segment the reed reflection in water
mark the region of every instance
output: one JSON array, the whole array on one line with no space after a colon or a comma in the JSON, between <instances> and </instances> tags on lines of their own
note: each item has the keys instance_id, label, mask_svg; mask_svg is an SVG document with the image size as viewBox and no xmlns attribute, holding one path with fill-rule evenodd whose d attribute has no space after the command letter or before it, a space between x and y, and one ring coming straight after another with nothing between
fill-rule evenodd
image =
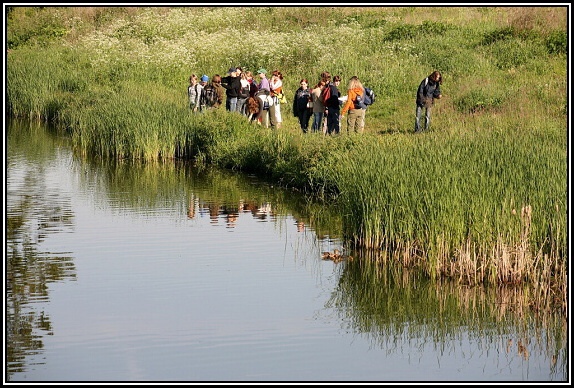
<instances>
[{"instance_id":1,"label":"reed reflection in water","mask_svg":"<svg viewBox=\"0 0 574 388\"><path fill-rule=\"evenodd\" d=\"M7 324L6 328L8 381L539 381L564 381L568 379L567 324L561 315L534 315L525 304L527 287L504 288L462 287L449 283L433 284L415 271L384 263L377 254L347 251L341 242L341 215L326 205L313 203L291 191L275 188L251 177L219 171L198 171L184 162L145 164L80 160L72 155L66 140L25 122L11 124L8 139L6 261ZM322 259L321 252L340 249L346 258L338 262Z\"/></svg>"}]
</instances>

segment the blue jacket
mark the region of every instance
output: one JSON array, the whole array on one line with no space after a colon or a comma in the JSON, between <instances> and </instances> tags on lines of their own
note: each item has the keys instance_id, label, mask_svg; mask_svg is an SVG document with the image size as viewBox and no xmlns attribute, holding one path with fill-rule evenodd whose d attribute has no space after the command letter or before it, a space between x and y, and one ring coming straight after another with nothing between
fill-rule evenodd
<instances>
[{"instance_id":1,"label":"blue jacket","mask_svg":"<svg viewBox=\"0 0 574 388\"><path fill-rule=\"evenodd\" d=\"M419 86L417 91L416 102L417 106L424 107L431 107L434 103L434 98L438 98L441 94L440 88L440 84L432 80L428 78L423 79Z\"/></svg>"}]
</instances>

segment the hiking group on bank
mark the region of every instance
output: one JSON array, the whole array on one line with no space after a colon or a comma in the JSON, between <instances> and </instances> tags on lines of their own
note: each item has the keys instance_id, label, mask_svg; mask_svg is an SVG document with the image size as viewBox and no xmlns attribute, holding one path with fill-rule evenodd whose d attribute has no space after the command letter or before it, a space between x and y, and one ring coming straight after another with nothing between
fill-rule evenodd
<instances>
[{"instance_id":1,"label":"hiking group on bank","mask_svg":"<svg viewBox=\"0 0 574 388\"><path fill-rule=\"evenodd\" d=\"M240 67L231 67L225 77L215 74L210 83L208 75L203 75L199 80L197 75L192 74L189 79L188 93L190 109L194 112L202 112L206 110L219 108L225 99L225 109L230 112L237 112L245 116L249 121L267 128L280 128L282 123L281 104L287 103L283 88L283 74L278 70L274 70L269 80L267 76L267 70L263 68L257 69L258 83L250 71L245 71ZM341 76L333 76L327 71L320 74L318 83L311 87L307 78L301 79L293 98L292 109L293 116L297 118L303 133L308 133L311 120L311 131L332 135L341 133L341 121L347 115L347 132L364 133L365 117L368 107L375 102L375 94L373 90L364 86L357 76L352 76L349 80L346 95L342 95L339 89ZM420 121L423 109L425 113L425 130L429 129L431 109L434 104L434 100L442 97L440 89L442 82L442 76L439 71L434 71L421 82L417 91L415 121L415 134L422 131Z\"/></svg>"}]
</instances>

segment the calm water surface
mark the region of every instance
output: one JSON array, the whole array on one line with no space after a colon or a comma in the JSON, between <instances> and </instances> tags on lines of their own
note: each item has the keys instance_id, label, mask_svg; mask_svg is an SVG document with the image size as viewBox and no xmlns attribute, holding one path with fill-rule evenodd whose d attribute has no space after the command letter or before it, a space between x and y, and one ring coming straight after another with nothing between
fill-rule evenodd
<instances>
[{"instance_id":1,"label":"calm water surface","mask_svg":"<svg viewBox=\"0 0 574 388\"><path fill-rule=\"evenodd\" d=\"M199 172L184 163L152 163L144 166L83 160L73 156L66 139L50 134L44 126L10 121L7 136L5 263L6 283L5 367L7 382L200 381L294 381L451 382L459 381L522 382L567 381L569 368L567 323L559 316L537 317L519 303L524 289L504 290L467 289L448 284L434 285L419 276L358 259L336 263L321 258L321 252L344 248L339 237L340 221L325 208L306 203L298 194L272 187L247 176L222 172Z\"/></svg>"}]
</instances>

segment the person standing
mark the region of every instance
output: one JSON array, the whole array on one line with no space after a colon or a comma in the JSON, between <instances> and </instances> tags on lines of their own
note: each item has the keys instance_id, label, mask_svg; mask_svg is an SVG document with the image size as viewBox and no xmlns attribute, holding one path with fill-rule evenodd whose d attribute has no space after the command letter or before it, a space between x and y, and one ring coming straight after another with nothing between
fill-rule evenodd
<instances>
[{"instance_id":1,"label":"person standing","mask_svg":"<svg viewBox=\"0 0 574 388\"><path fill-rule=\"evenodd\" d=\"M254 119L259 125L263 125L265 128L269 128L270 122L270 108L273 103L273 99L270 94L269 90L263 88L257 91L255 98L258 103L258 107L257 114Z\"/></svg>"},{"instance_id":2,"label":"person standing","mask_svg":"<svg viewBox=\"0 0 574 388\"><path fill-rule=\"evenodd\" d=\"M312 90L311 94L313 106L313 117L312 132L319 132L323 130L323 120L325 112L325 106L321 98L321 93L325 86L324 80L320 80L316 86Z\"/></svg>"},{"instance_id":3,"label":"person standing","mask_svg":"<svg viewBox=\"0 0 574 388\"><path fill-rule=\"evenodd\" d=\"M420 122L423 109L425 110L425 120L424 131L428 130L430 127L432 106L434 106L434 100L442 97L440 86L442 83L442 74L438 71L433 71L429 76L422 80L417 90L416 100L415 133L419 133L423 130Z\"/></svg>"},{"instance_id":4,"label":"person standing","mask_svg":"<svg viewBox=\"0 0 574 388\"><path fill-rule=\"evenodd\" d=\"M339 92L338 96L339 102L339 116L338 116L336 132L337 134L340 133L341 125L341 117L340 112L341 108L343 105L344 101L342 101L341 97L342 97L339 89L341 81L341 77L339 75L335 75L333 78L333 82L337 88Z\"/></svg>"},{"instance_id":5,"label":"person standing","mask_svg":"<svg viewBox=\"0 0 574 388\"><path fill-rule=\"evenodd\" d=\"M215 108L219 108L223 103L223 97L225 93L225 89L224 88L221 84L222 80L222 78L219 74L215 74L212 78L212 84L216 90L217 94L217 102L212 106Z\"/></svg>"},{"instance_id":6,"label":"person standing","mask_svg":"<svg viewBox=\"0 0 574 388\"><path fill-rule=\"evenodd\" d=\"M341 112L341 118L348 112L347 123L347 132L363 133L364 129L364 121L366 110L366 105L361 101L364 101L365 91L362 84L357 76L350 77L347 93L347 99Z\"/></svg>"},{"instance_id":7,"label":"person standing","mask_svg":"<svg viewBox=\"0 0 574 388\"><path fill-rule=\"evenodd\" d=\"M312 112L312 99L307 79L300 79L300 86L295 93L293 101L293 115L298 118L301 129L304 133L308 133L308 128L309 122Z\"/></svg>"},{"instance_id":8,"label":"person standing","mask_svg":"<svg viewBox=\"0 0 574 388\"><path fill-rule=\"evenodd\" d=\"M206 106L204 94L205 94L205 88L208 84L209 80L208 76L204 74L201 78L199 83L201 91L200 94L200 106L199 111L203 111L207 108Z\"/></svg>"},{"instance_id":9,"label":"person standing","mask_svg":"<svg viewBox=\"0 0 574 388\"><path fill-rule=\"evenodd\" d=\"M327 112L327 134L331 135L339 133L339 125L340 105L339 101L340 93L335 83L331 81L331 76L329 72L324 72L322 75L322 80L325 82L325 86L323 93L327 92L325 89L329 89L329 98L323 101L325 105Z\"/></svg>"},{"instance_id":10,"label":"person standing","mask_svg":"<svg viewBox=\"0 0 574 388\"><path fill-rule=\"evenodd\" d=\"M247 100L250 96L250 84L245 73L242 72L240 77L241 87L238 94L237 107L237 111L242 114L246 115L245 105Z\"/></svg>"},{"instance_id":11,"label":"person standing","mask_svg":"<svg viewBox=\"0 0 574 388\"><path fill-rule=\"evenodd\" d=\"M262 68L261 68L257 71L259 78L260 76L260 81L257 85L257 90L267 90L269 93L270 89L269 81L266 77L266 73L267 73L266 69Z\"/></svg>"},{"instance_id":12,"label":"person standing","mask_svg":"<svg viewBox=\"0 0 574 388\"><path fill-rule=\"evenodd\" d=\"M222 78L221 84L226 90L226 110L232 112L237 111L237 102L240 88L241 88L240 74L236 68L230 68L228 72L228 76Z\"/></svg>"},{"instance_id":13,"label":"person standing","mask_svg":"<svg viewBox=\"0 0 574 388\"><path fill-rule=\"evenodd\" d=\"M279 129L281 126L282 121L281 108L280 110L281 104L280 97L283 93L282 84L283 77L282 73L278 70L274 70L271 78L269 82L270 89L273 99L273 103L270 108L269 115L270 113L271 123L272 127Z\"/></svg>"},{"instance_id":14,"label":"person standing","mask_svg":"<svg viewBox=\"0 0 574 388\"><path fill-rule=\"evenodd\" d=\"M269 81L266 76L267 70L264 68L260 68L257 72L260 79L258 86L257 84L258 89L255 95L259 105L258 113L255 120L258 124L262 125L266 128L268 128L270 124L270 115L269 111L271 106L273 102L270 91L270 85Z\"/></svg>"},{"instance_id":15,"label":"person standing","mask_svg":"<svg viewBox=\"0 0 574 388\"><path fill-rule=\"evenodd\" d=\"M257 85L254 79L253 75L251 71L247 71L245 72L246 78L250 86L249 96L253 98L258 90L258 89Z\"/></svg>"},{"instance_id":16,"label":"person standing","mask_svg":"<svg viewBox=\"0 0 574 388\"><path fill-rule=\"evenodd\" d=\"M245 74L248 82L250 86L249 95L246 101L244 108L245 113L248 118L252 121L256 119L259 107L258 99L255 96L258 90L258 88L251 71L246 71Z\"/></svg>"},{"instance_id":17,"label":"person standing","mask_svg":"<svg viewBox=\"0 0 574 388\"><path fill-rule=\"evenodd\" d=\"M196 112L200 110L201 91L200 89L201 87L198 82L198 78L196 74L192 74L189 78L188 95L189 101L189 105L192 112Z\"/></svg>"}]
</instances>

